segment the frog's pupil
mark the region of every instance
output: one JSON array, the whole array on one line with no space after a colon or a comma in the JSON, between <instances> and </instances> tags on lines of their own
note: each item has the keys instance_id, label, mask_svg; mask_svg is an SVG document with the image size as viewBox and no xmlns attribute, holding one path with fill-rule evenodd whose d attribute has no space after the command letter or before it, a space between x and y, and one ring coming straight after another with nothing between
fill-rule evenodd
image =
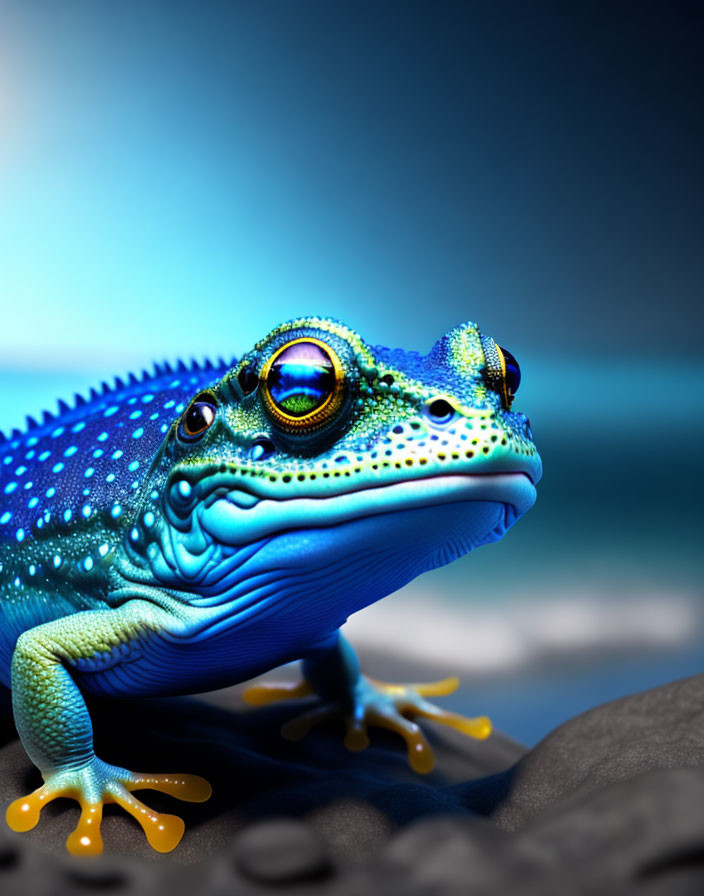
<instances>
[{"instance_id":1,"label":"frog's pupil","mask_svg":"<svg viewBox=\"0 0 704 896\"><path fill-rule=\"evenodd\" d=\"M506 371L506 384L508 392L511 396L515 395L519 387L521 379L521 374L519 365L515 358L506 348L499 347L504 356Z\"/></svg>"},{"instance_id":2,"label":"frog's pupil","mask_svg":"<svg viewBox=\"0 0 704 896\"><path fill-rule=\"evenodd\" d=\"M253 367L247 366L240 371L238 375L238 381L242 390L244 395L248 395L256 389L258 382L258 377Z\"/></svg>"},{"instance_id":3,"label":"frog's pupil","mask_svg":"<svg viewBox=\"0 0 704 896\"><path fill-rule=\"evenodd\" d=\"M333 363L327 352L314 342L302 341L293 344L278 355L272 365L268 375L267 384L271 397L278 407L288 415L294 417L302 417L312 412L322 405L333 391L335 383L335 373Z\"/></svg>"}]
</instances>

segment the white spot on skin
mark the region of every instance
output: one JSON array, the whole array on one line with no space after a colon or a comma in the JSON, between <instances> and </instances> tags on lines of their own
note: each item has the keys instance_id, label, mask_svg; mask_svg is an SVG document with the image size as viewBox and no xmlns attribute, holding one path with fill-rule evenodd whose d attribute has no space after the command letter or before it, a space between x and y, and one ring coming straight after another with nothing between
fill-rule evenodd
<instances>
[{"instance_id":1,"label":"white spot on skin","mask_svg":"<svg viewBox=\"0 0 704 896\"><path fill-rule=\"evenodd\" d=\"M136 471L139 467L140 463L136 459L129 464L128 469L128 470L132 472Z\"/></svg>"},{"instance_id":2,"label":"white spot on skin","mask_svg":"<svg viewBox=\"0 0 704 896\"><path fill-rule=\"evenodd\" d=\"M89 571L93 568L94 562L91 556L84 558L83 564L85 571Z\"/></svg>"},{"instance_id":3,"label":"white spot on skin","mask_svg":"<svg viewBox=\"0 0 704 896\"><path fill-rule=\"evenodd\" d=\"M63 517L66 522L70 521L71 517L72 517L72 513L71 509L66 509L64 512Z\"/></svg>"}]
</instances>

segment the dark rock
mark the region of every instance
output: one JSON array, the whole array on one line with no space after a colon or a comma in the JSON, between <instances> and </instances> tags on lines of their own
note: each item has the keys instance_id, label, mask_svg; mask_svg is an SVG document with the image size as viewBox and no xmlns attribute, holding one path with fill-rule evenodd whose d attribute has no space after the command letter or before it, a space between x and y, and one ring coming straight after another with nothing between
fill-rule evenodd
<instances>
[{"instance_id":1,"label":"dark rock","mask_svg":"<svg viewBox=\"0 0 704 896\"><path fill-rule=\"evenodd\" d=\"M246 877L257 882L273 884L291 883L323 877L332 871L332 865L325 842L309 824L293 819L279 819L253 825L237 837L234 847L234 859L236 867Z\"/></svg>"},{"instance_id":2,"label":"dark rock","mask_svg":"<svg viewBox=\"0 0 704 896\"><path fill-rule=\"evenodd\" d=\"M131 875L116 869L103 869L97 870L89 866L85 868L74 867L67 874L67 880L80 888L90 890L111 891L123 889L130 884Z\"/></svg>"},{"instance_id":3,"label":"dark rock","mask_svg":"<svg viewBox=\"0 0 704 896\"><path fill-rule=\"evenodd\" d=\"M541 812L519 838L523 850L548 860L551 865L571 870L584 887L628 885L632 888L643 882L659 880L664 888L668 876L699 856L704 876L704 768L682 768L653 772L608 786L586 796L576 794Z\"/></svg>"},{"instance_id":4,"label":"dark rock","mask_svg":"<svg viewBox=\"0 0 704 896\"><path fill-rule=\"evenodd\" d=\"M521 830L543 809L568 795L585 796L600 787L635 777L651 770L704 765L704 676L696 676L605 704L572 719L555 730L520 761L511 775L510 792L490 817L505 830Z\"/></svg>"},{"instance_id":5,"label":"dark rock","mask_svg":"<svg viewBox=\"0 0 704 896\"><path fill-rule=\"evenodd\" d=\"M512 837L485 820L450 817L440 817L415 823L398 834L385 849L372 870L370 884L377 883L380 892L437 893L468 893L480 891L495 892L495 887L504 876L501 872L502 866L511 848Z\"/></svg>"},{"instance_id":6,"label":"dark rock","mask_svg":"<svg viewBox=\"0 0 704 896\"><path fill-rule=\"evenodd\" d=\"M8 866L0 868L0 892L25 894L50 889L59 896L95 890L160 894L241 892L248 893L314 892L328 896L474 896L702 896L704 888L704 679L703 675L608 704L567 722L529 753L500 736L476 744L432 727L429 735L437 752L438 770L422 779L408 772L403 747L389 732L373 732L371 748L354 756L343 750L340 729L322 727L299 745L281 740L277 729L297 708L276 707L250 713L237 711L236 690L219 694L220 708L190 699L97 704L94 716L106 759L158 769L167 755L171 766L208 774L214 785L213 799L205 804L180 804L153 792L146 799L161 811L177 812L188 819L185 840L169 857L152 853L134 819L107 807L104 832L106 860L77 867L63 855L63 843L79 817L75 804L59 801L47 807L35 831L8 839ZM0 735L0 794L6 802L38 784L8 719Z\"/></svg>"},{"instance_id":7,"label":"dark rock","mask_svg":"<svg viewBox=\"0 0 704 896\"><path fill-rule=\"evenodd\" d=\"M327 805L307 815L307 820L326 842L333 858L342 861L365 861L379 852L381 845L388 841L393 831L393 826L387 815L369 802L355 799L333 800Z\"/></svg>"},{"instance_id":8,"label":"dark rock","mask_svg":"<svg viewBox=\"0 0 704 896\"><path fill-rule=\"evenodd\" d=\"M14 868L19 862L22 848L19 836L11 834L8 830L0 830L0 872L6 869Z\"/></svg>"}]
</instances>

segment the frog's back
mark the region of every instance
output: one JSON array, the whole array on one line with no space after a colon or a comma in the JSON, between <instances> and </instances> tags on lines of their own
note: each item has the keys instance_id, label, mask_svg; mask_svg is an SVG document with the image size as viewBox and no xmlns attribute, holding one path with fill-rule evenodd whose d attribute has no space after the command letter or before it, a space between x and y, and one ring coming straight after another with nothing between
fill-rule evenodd
<instances>
[{"instance_id":1,"label":"frog's back","mask_svg":"<svg viewBox=\"0 0 704 896\"><path fill-rule=\"evenodd\" d=\"M72 407L61 401L57 415L46 412L40 424L29 418L26 430L0 436L0 680L9 682L9 661L17 637L29 627L79 611L105 605L108 589L105 565L99 561L116 547L128 524L145 476L171 422L181 414L190 395L219 376L229 365L205 363L201 365L157 366L154 371L92 391L89 397L77 396Z\"/></svg>"}]
</instances>

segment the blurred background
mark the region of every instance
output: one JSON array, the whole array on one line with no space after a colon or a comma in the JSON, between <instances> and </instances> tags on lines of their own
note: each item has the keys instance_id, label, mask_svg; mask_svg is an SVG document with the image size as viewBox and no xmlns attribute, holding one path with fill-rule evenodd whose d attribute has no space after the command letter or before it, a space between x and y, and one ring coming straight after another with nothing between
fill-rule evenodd
<instances>
[{"instance_id":1,"label":"blurred background","mask_svg":"<svg viewBox=\"0 0 704 896\"><path fill-rule=\"evenodd\" d=\"M503 731L530 745L576 712L615 697L703 670L704 646L702 583L704 176L702 8L695 2L322 2L43 2L18 0L0 5L0 425L6 430L103 378L165 358L237 355L284 318L313 313L339 317L372 342L424 351L449 328L471 318L517 356L525 376L516 405L529 414L546 469L537 504L500 542L424 578L352 619L348 628L363 654L412 659L418 674L462 674L463 688L449 703L471 714L488 712Z\"/></svg>"}]
</instances>

